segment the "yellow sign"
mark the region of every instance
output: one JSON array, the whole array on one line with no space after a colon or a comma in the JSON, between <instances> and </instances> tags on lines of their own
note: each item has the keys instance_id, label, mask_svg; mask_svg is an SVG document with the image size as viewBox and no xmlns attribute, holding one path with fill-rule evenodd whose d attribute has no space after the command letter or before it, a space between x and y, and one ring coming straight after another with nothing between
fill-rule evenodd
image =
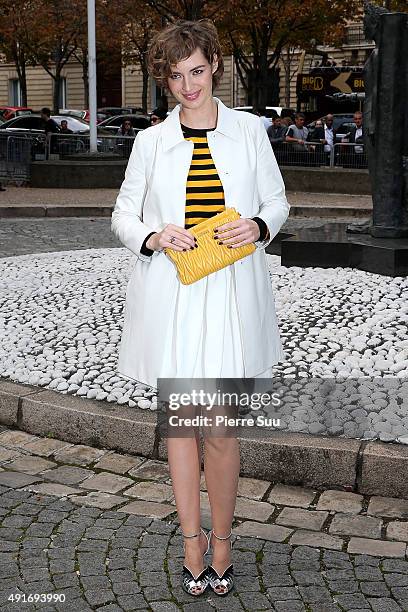
<instances>
[{"instance_id":1,"label":"yellow sign","mask_svg":"<svg viewBox=\"0 0 408 612\"><path fill-rule=\"evenodd\" d=\"M323 77L319 76L309 76L306 75L302 76L302 89L304 90L317 91L321 91L323 88Z\"/></svg>"},{"instance_id":2,"label":"yellow sign","mask_svg":"<svg viewBox=\"0 0 408 612\"><path fill-rule=\"evenodd\" d=\"M338 75L330 84L332 87L338 89L340 92L345 93L352 93L352 90L350 86L347 82L347 81L351 75L351 72L343 72Z\"/></svg>"}]
</instances>

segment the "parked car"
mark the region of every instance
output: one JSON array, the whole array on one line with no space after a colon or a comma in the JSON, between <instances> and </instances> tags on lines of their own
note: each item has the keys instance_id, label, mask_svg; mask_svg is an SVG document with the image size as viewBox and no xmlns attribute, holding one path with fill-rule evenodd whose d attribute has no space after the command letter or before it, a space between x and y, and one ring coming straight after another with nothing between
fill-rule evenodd
<instances>
[{"instance_id":1,"label":"parked car","mask_svg":"<svg viewBox=\"0 0 408 612\"><path fill-rule=\"evenodd\" d=\"M40 115L32 113L34 114L22 115L9 120L0 125L0 129L15 133L44 133L44 122ZM52 115L51 117L59 126L62 120L66 120L68 124L68 128L77 133L89 133L89 125L83 120L75 117L64 115Z\"/></svg>"},{"instance_id":2,"label":"parked car","mask_svg":"<svg viewBox=\"0 0 408 612\"><path fill-rule=\"evenodd\" d=\"M100 123L98 125L98 130L102 135L102 133L111 134L116 134L119 128L122 124L124 120L130 120L133 127L135 131L140 131L145 129L150 126L150 120L148 116L144 115L127 114L125 115L120 115L109 117Z\"/></svg>"},{"instance_id":3,"label":"parked car","mask_svg":"<svg viewBox=\"0 0 408 612\"><path fill-rule=\"evenodd\" d=\"M31 108L25 107L0 106L0 116L6 121L17 116L29 114L33 112Z\"/></svg>"},{"instance_id":4,"label":"parked car","mask_svg":"<svg viewBox=\"0 0 408 612\"><path fill-rule=\"evenodd\" d=\"M118 115L139 114L144 114L143 108L139 107L131 107L103 107L97 109L97 113L105 114L108 117L113 117Z\"/></svg>"},{"instance_id":5,"label":"parked car","mask_svg":"<svg viewBox=\"0 0 408 612\"><path fill-rule=\"evenodd\" d=\"M289 108L274 106L267 106L264 116L268 119L270 124L272 124L272 118L277 116L281 117L292 116L295 112L293 109ZM234 110L244 111L253 113L254 111L253 106L243 106L241 107L235 107Z\"/></svg>"},{"instance_id":6,"label":"parked car","mask_svg":"<svg viewBox=\"0 0 408 612\"><path fill-rule=\"evenodd\" d=\"M90 114L88 110L65 109L60 109L59 114L60 115L66 115L76 117L85 121L89 123Z\"/></svg>"},{"instance_id":7,"label":"parked car","mask_svg":"<svg viewBox=\"0 0 408 612\"><path fill-rule=\"evenodd\" d=\"M294 114L294 109L277 106L267 106L265 116L271 118L277 115L280 116L285 116ZM244 111L254 113L253 106L242 106L238 107L234 107L234 110Z\"/></svg>"},{"instance_id":8,"label":"parked car","mask_svg":"<svg viewBox=\"0 0 408 612\"><path fill-rule=\"evenodd\" d=\"M57 115L50 117L55 120L58 125L60 125L62 120L66 120L69 128L75 133L79 133L88 134L90 130L88 122L83 119L76 117L64 115Z\"/></svg>"}]
</instances>

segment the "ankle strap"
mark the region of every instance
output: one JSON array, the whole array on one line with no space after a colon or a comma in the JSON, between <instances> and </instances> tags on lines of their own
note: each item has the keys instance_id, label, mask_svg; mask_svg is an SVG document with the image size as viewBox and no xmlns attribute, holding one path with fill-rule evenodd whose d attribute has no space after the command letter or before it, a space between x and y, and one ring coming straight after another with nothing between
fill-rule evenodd
<instances>
[{"instance_id":1,"label":"ankle strap","mask_svg":"<svg viewBox=\"0 0 408 612\"><path fill-rule=\"evenodd\" d=\"M182 532L183 537L187 538L191 538L199 536L201 532L201 529L200 532L197 533L192 535L186 535L183 533Z\"/></svg>"},{"instance_id":2,"label":"ankle strap","mask_svg":"<svg viewBox=\"0 0 408 612\"><path fill-rule=\"evenodd\" d=\"M212 532L214 536L215 537L220 540L226 540L230 538L232 534L232 529L230 532L228 536L224 537L217 536L213 530L212 531Z\"/></svg>"}]
</instances>

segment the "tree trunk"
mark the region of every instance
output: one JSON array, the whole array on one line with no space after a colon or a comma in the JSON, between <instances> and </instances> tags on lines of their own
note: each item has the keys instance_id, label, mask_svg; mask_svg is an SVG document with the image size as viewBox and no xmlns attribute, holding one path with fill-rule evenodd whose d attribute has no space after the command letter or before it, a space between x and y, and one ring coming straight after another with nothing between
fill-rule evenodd
<instances>
[{"instance_id":1,"label":"tree trunk","mask_svg":"<svg viewBox=\"0 0 408 612\"><path fill-rule=\"evenodd\" d=\"M147 105L148 83L149 79L149 74L145 65L141 65L142 73L142 105L143 111L147 114L148 110Z\"/></svg>"},{"instance_id":2,"label":"tree trunk","mask_svg":"<svg viewBox=\"0 0 408 612\"><path fill-rule=\"evenodd\" d=\"M88 74L87 63L83 63L83 72L82 77L83 81L84 93L84 109L89 109L89 87Z\"/></svg>"},{"instance_id":3,"label":"tree trunk","mask_svg":"<svg viewBox=\"0 0 408 612\"><path fill-rule=\"evenodd\" d=\"M26 72L26 68L25 61L21 64L20 71L21 69L21 74L19 78L21 93L21 103L23 107L27 107L28 105L27 85Z\"/></svg>"},{"instance_id":4,"label":"tree trunk","mask_svg":"<svg viewBox=\"0 0 408 612\"><path fill-rule=\"evenodd\" d=\"M19 51L17 45L16 45L13 51L13 58L15 65L17 73L20 86L21 96L21 106L27 107L27 91L26 68L26 60L25 55L23 51Z\"/></svg>"},{"instance_id":5,"label":"tree trunk","mask_svg":"<svg viewBox=\"0 0 408 612\"><path fill-rule=\"evenodd\" d=\"M61 78L59 68L56 68L56 70L54 78L53 101L53 114L59 114L59 93Z\"/></svg>"},{"instance_id":6,"label":"tree trunk","mask_svg":"<svg viewBox=\"0 0 408 612\"><path fill-rule=\"evenodd\" d=\"M290 65L290 63L289 50L287 49L286 53L286 57L284 58L283 63L285 74L285 105L288 109L290 107L291 91Z\"/></svg>"}]
</instances>

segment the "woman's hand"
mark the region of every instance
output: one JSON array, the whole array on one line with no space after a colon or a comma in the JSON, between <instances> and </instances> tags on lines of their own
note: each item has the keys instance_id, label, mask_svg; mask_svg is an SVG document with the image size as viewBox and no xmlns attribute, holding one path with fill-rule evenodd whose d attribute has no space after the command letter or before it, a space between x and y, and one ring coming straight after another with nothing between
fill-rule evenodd
<instances>
[{"instance_id":1,"label":"woman's hand","mask_svg":"<svg viewBox=\"0 0 408 612\"><path fill-rule=\"evenodd\" d=\"M163 230L152 235L146 242L146 247L155 251L162 251L165 247L177 251L181 251L191 249L195 247L196 241L195 237L190 232L184 228L173 224L167 224Z\"/></svg>"},{"instance_id":2,"label":"woman's hand","mask_svg":"<svg viewBox=\"0 0 408 612\"><path fill-rule=\"evenodd\" d=\"M214 232L214 238L221 244L235 248L252 243L258 240L260 236L260 232L258 224L251 219L245 218L240 218L240 219L220 225Z\"/></svg>"}]
</instances>

